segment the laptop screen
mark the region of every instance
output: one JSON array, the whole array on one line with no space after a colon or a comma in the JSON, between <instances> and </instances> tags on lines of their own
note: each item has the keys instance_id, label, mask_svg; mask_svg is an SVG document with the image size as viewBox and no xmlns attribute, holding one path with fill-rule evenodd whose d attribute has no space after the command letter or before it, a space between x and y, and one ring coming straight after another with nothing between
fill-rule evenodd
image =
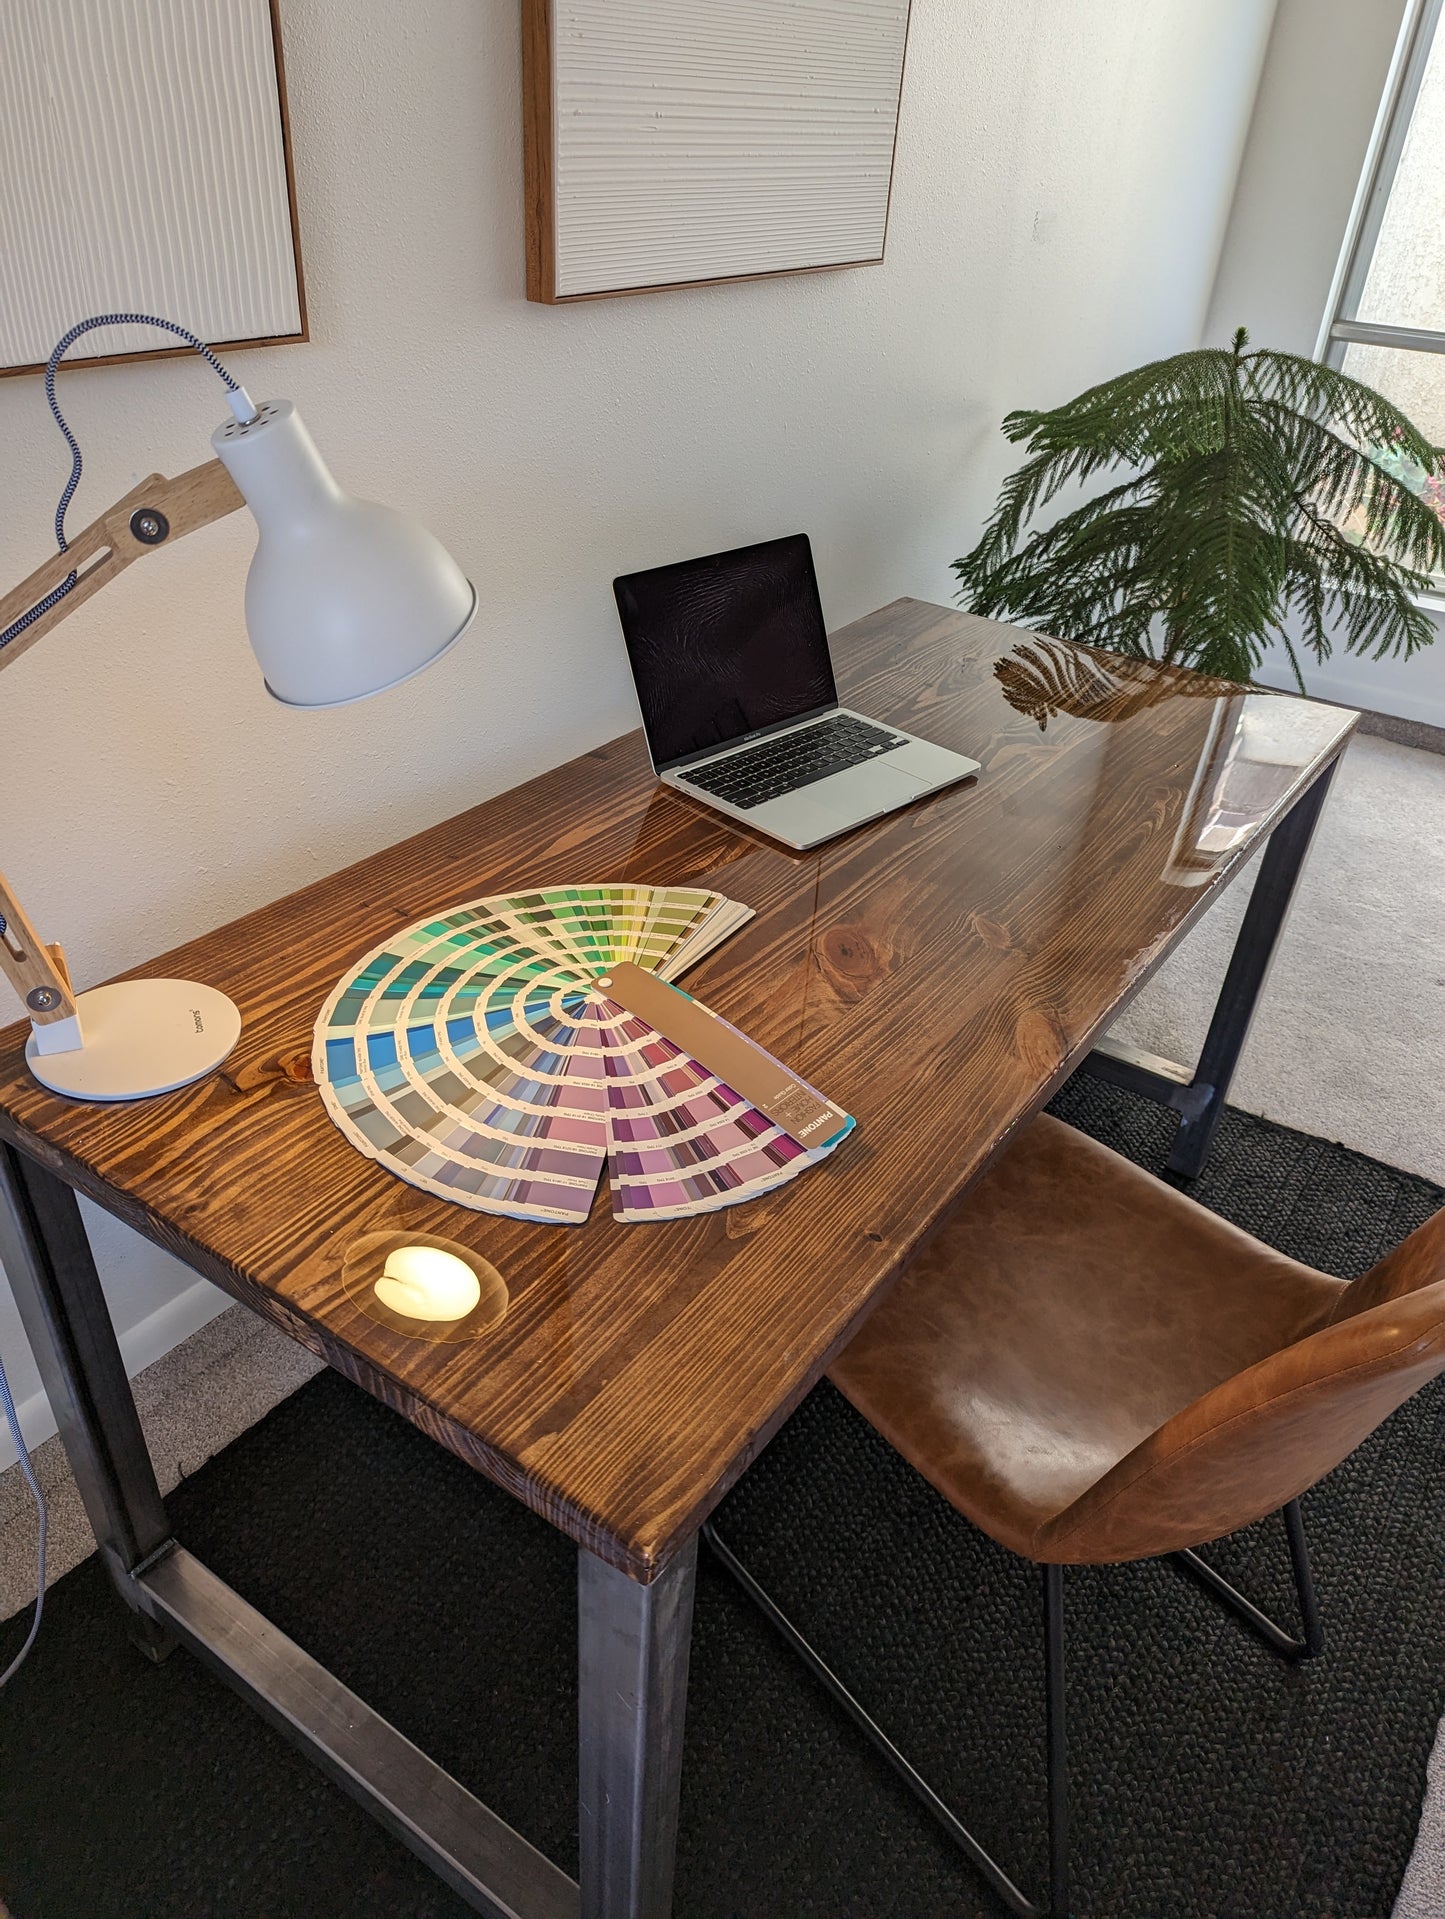
<instances>
[{"instance_id":1,"label":"laptop screen","mask_svg":"<svg viewBox=\"0 0 1445 1919\"><path fill-rule=\"evenodd\" d=\"M838 702L808 537L800 534L617 578L614 589L653 763L659 772L706 750L726 747L766 729L828 710Z\"/></svg>"}]
</instances>

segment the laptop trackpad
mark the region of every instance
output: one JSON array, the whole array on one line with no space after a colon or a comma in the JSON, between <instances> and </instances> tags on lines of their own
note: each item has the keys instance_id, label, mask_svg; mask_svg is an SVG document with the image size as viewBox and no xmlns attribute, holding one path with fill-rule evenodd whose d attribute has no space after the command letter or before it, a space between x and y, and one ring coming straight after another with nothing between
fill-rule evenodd
<instances>
[{"instance_id":1,"label":"laptop trackpad","mask_svg":"<svg viewBox=\"0 0 1445 1919\"><path fill-rule=\"evenodd\" d=\"M906 745L891 752L880 765L879 770L899 770L931 785L939 786L952 783L979 770L978 763L950 750L919 739L910 739Z\"/></svg>"},{"instance_id":2,"label":"laptop trackpad","mask_svg":"<svg viewBox=\"0 0 1445 1919\"><path fill-rule=\"evenodd\" d=\"M898 808L922 796L927 789L918 779L894 771L874 761L850 768L747 811L748 822L795 845L810 846L832 838L840 832Z\"/></svg>"},{"instance_id":3,"label":"laptop trackpad","mask_svg":"<svg viewBox=\"0 0 1445 1919\"><path fill-rule=\"evenodd\" d=\"M880 761L871 761L809 784L802 790L810 801L846 818L860 819L906 805L921 796L925 787L921 780Z\"/></svg>"}]
</instances>

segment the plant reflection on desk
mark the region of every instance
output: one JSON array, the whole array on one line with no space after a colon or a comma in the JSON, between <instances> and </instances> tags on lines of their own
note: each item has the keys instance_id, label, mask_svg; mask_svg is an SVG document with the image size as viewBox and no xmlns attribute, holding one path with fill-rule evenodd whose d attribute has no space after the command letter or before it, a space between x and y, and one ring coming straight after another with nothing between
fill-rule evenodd
<instances>
[{"instance_id":1,"label":"plant reflection on desk","mask_svg":"<svg viewBox=\"0 0 1445 1919\"><path fill-rule=\"evenodd\" d=\"M1226 698L1239 695L1240 687L1233 681L1166 669L1151 660L1104 653L1076 644L1045 638L1015 645L1012 654L996 661L993 670L1011 707L1036 721L1042 732L1050 719L1060 714L1108 723L1125 720L1169 698Z\"/></svg>"}]
</instances>

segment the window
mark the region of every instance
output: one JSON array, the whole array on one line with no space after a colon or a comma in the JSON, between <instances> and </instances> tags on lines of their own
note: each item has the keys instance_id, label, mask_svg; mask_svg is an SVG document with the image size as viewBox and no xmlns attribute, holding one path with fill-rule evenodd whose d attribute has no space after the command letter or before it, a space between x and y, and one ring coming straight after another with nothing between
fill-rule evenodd
<instances>
[{"instance_id":1,"label":"window","mask_svg":"<svg viewBox=\"0 0 1445 1919\"><path fill-rule=\"evenodd\" d=\"M1402 410L1433 443L1445 446L1445 32L1437 32L1445 0L1411 0L1405 17L1316 355L1375 388ZM1398 476L1427 497L1445 519L1445 481L1430 478L1411 460Z\"/></svg>"}]
</instances>

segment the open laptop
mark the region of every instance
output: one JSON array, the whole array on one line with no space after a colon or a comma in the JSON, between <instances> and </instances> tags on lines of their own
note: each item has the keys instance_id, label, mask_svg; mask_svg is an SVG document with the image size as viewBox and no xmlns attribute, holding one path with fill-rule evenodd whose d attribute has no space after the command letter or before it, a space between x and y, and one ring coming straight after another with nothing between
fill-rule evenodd
<instances>
[{"instance_id":1,"label":"open laptop","mask_svg":"<svg viewBox=\"0 0 1445 1919\"><path fill-rule=\"evenodd\" d=\"M800 850L810 847L978 772L978 762L839 706L809 540L800 534L619 577L614 588L654 770L667 784Z\"/></svg>"}]
</instances>

